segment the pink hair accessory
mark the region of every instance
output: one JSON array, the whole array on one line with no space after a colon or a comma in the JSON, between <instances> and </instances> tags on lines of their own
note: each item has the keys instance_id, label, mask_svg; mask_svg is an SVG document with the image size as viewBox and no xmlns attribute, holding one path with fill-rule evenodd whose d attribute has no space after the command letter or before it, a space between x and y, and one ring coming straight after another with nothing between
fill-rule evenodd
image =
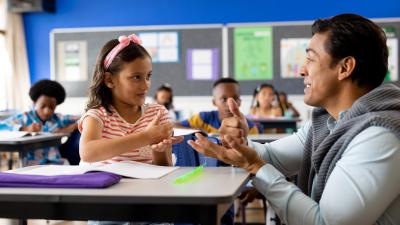
<instances>
[{"instance_id":1,"label":"pink hair accessory","mask_svg":"<svg viewBox=\"0 0 400 225\"><path fill-rule=\"evenodd\" d=\"M121 42L117 45L109 52L104 61L104 69L107 70L110 65L117 54L132 42L138 45L141 45L142 43L142 42L139 37L134 34L130 34L132 35L126 36L125 35L119 36L118 41Z\"/></svg>"}]
</instances>

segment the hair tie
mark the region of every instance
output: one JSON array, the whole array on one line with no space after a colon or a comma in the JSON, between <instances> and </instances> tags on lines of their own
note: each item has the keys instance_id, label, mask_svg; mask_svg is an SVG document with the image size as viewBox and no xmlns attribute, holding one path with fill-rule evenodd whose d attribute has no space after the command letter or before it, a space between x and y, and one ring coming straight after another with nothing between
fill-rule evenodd
<instances>
[{"instance_id":1,"label":"hair tie","mask_svg":"<svg viewBox=\"0 0 400 225\"><path fill-rule=\"evenodd\" d=\"M141 45L142 43L142 42L139 37L134 34L132 34L128 36L123 35L118 37L119 44L116 45L108 54L104 60L104 69L107 70L115 57L115 56L132 42L138 45Z\"/></svg>"}]
</instances>

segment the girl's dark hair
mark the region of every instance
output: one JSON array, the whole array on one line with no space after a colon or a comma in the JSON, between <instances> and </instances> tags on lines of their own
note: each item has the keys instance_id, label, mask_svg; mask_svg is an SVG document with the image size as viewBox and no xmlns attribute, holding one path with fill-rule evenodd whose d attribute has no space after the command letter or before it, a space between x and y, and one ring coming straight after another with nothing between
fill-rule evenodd
<instances>
[{"instance_id":1,"label":"girl's dark hair","mask_svg":"<svg viewBox=\"0 0 400 225\"><path fill-rule=\"evenodd\" d=\"M283 113L283 109L279 98L278 93L274 87L273 85L265 83L261 84L254 89L253 96L251 103L251 108L258 108L260 105L256 98L256 97L260 91L264 88L268 88L272 89L279 106Z\"/></svg>"},{"instance_id":2,"label":"girl's dark hair","mask_svg":"<svg viewBox=\"0 0 400 225\"><path fill-rule=\"evenodd\" d=\"M166 83L164 84L162 84L156 91L155 96L154 94L154 99L157 100L157 93L161 91L166 91L170 93L170 97L168 103L164 104L164 105L168 110L172 108L173 108L173 91L171 86L169 85L171 84Z\"/></svg>"},{"instance_id":3,"label":"girl's dark hair","mask_svg":"<svg viewBox=\"0 0 400 225\"><path fill-rule=\"evenodd\" d=\"M61 104L65 100L66 96L66 94L65 90L61 84L55 81L45 79L37 82L31 86L30 90L29 91L29 95L32 101L36 102L39 97L43 95L50 97L54 97L57 101L57 105Z\"/></svg>"},{"instance_id":4,"label":"girl's dark hair","mask_svg":"<svg viewBox=\"0 0 400 225\"><path fill-rule=\"evenodd\" d=\"M106 43L103 47L98 55L94 71L91 84L89 88L89 100L85 109L86 111L93 108L98 108L102 106L109 112L111 112L109 107L112 102L112 95L111 91L105 84L105 72L110 72L113 76L119 73L123 65L127 63L131 62L138 58L143 58L147 57L152 58L142 45L139 45L132 42L126 47L117 54L110 65L106 71L104 68L104 60L107 55L119 42L116 38Z\"/></svg>"},{"instance_id":5,"label":"girl's dark hair","mask_svg":"<svg viewBox=\"0 0 400 225\"><path fill-rule=\"evenodd\" d=\"M336 65L343 58L350 56L354 57L356 61L356 66L351 76L352 80L356 81L359 87L363 87L374 88L378 86L383 82L388 70L388 50L386 42L386 36L383 30L375 23L361 16L353 14L341 14L328 19L322 19L316 20L312 26L312 34L321 33L327 33L329 38L325 42L325 48L332 58L332 65Z\"/></svg>"}]
</instances>

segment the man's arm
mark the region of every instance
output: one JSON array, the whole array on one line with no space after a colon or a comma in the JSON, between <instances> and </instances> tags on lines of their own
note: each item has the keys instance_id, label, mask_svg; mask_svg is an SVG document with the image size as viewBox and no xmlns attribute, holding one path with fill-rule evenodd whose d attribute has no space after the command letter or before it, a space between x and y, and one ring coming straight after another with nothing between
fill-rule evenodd
<instances>
[{"instance_id":1,"label":"man's arm","mask_svg":"<svg viewBox=\"0 0 400 225\"><path fill-rule=\"evenodd\" d=\"M268 163L272 165L287 177L292 176L297 174L300 168L303 156L305 142L311 123L306 123L303 127L298 130L295 134L289 136L270 143L261 144L259 143L253 142L248 138L248 146L256 150L261 159Z\"/></svg>"},{"instance_id":2,"label":"man's arm","mask_svg":"<svg viewBox=\"0 0 400 225\"><path fill-rule=\"evenodd\" d=\"M332 225L373 224L382 216L390 216L384 213L397 197L400 189L400 177L397 173L400 169L400 140L386 129L379 127L370 127L356 136L349 145L334 169L327 182L319 204L305 194L295 185L286 181L284 175L271 165L267 163L258 171L254 180L254 185L267 199L284 222L293 225L301 224L306 225L327 224ZM394 221L395 225L400 221Z\"/></svg>"}]
</instances>

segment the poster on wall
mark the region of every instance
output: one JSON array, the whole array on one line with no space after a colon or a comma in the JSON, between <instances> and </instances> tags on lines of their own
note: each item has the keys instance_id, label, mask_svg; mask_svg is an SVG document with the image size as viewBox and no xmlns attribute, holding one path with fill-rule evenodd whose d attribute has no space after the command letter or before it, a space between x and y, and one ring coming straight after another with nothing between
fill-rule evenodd
<instances>
[{"instance_id":1,"label":"poster on wall","mask_svg":"<svg viewBox=\"0 0 400 225\"><path fill-rule=\"evenodd\" d=\"M280 56L281 78L301 78L300 73L300 69L306 59L306 50L308 46L310 39L308 38L285 38L280 40Z\"/></svg>"},{"instance_id":2,"label":"poster on wall","mask_svg":"<svg viewBox=\"0 0 400 225\"><path fill-rule=\"evenodd\" d=\"M237 80L271 80L273 77L273 46L272 27L243 27L234 29L234 75Z\"/></svg>"},{"instance_id":3,"label":"poster on wall","mask_svg":"<svg viewBox=\"0 0 400 225\"><path fill-rule=\"evenodd\" d=\"M179 51L178 32L143 32L138 35L143 42L143 45L152 57L152 63L162 63L179 62Z\"/></svg>"},{"instance_id":4,"label":"poster on wall","mask_svg":"<svg viewBox=\"0 0 400 225\"><path fill-rule=\"evenodd\" d=\"M216 80L218 76L219 72L219 67L218 69L219 61L219 51L216 47L212 49L187 49L187 80Z\"/></svg>"},{"instance_id":5,"label":"poster on wall","mask_svg":"<svg viewBox=\"0 0 400 225\"><path fill-rule=\"evenodd\" d=\"M58 46L57 56L58 60L57 80L62 81L84 81L88 79L87 68L87 41L59 41Z\"/></svg>"},{"instance_id":6,"label":"poster on wall","mask_svg":"<svg viewBox=\"0 0 400 225\"><path fill-rule=\"evenodd\" d=\"M398 72L399 74L398 65L399 61L398 54L398 40L396 34L396 28L392 27L386 27L384 28L383 28L386 34L387 40L387 44L389 53L388 62L388 71L385 80L392 81L397 81L398 79Z\"/></svg>"}]
</instances>

